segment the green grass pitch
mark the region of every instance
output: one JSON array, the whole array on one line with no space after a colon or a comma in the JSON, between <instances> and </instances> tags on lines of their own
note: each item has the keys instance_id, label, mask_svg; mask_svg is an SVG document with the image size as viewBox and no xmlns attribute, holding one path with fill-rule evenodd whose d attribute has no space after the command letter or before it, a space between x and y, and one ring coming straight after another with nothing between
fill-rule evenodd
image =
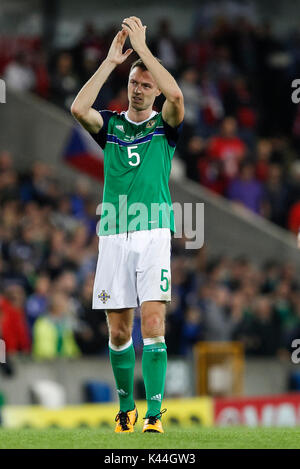
<instances>
[{"instance_id":1,"label":"green grass pitch","mask_svg":"<svg viewBox=\"0 0 300 469\"><path fill-rule=\"evenodd\" d=\"M244 427L210 428L193 427L185 428L170 426L165 429L165 434L142 434L139 428L132 434L115 434L112 429L58 429L54 428L48 429L0 429L0 449L177 449L295 449L300 448L300 427L292 428L248 428Z\"/></svg>"}]
</instances>

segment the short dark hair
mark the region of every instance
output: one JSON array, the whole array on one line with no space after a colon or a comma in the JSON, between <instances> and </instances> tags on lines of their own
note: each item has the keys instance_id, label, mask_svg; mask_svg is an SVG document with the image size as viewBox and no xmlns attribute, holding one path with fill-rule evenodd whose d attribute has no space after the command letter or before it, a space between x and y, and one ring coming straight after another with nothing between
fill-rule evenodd
<instances>
[{"instance_id":1,"label":"short dark hair","mask_svg":"<svg viewBox=\"0 0 300 469\"><path fill-rule=\"evenodd\" d=\"M131 67L129 73L130 74L132 70L136 67L138 67L142 69L144 71L148 71L148 69L144 63L141 58L139 58L131 64ZM159 58L155 57L157 61L161 64L162 64L162 62Z\"/></svg>"}]
</instances>

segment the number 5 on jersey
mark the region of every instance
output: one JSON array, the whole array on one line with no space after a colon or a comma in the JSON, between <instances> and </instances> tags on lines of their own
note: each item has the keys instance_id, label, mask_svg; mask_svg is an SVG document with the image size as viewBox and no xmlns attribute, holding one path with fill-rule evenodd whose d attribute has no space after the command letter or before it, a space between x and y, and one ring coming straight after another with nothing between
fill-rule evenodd
<instances>
[{"instance_id":1,"label":"number 5 on jersey","mask_svg":"<svg viewBox=\"0 0 300 469\"><path fill-rule=\"evenodd\" d=\"M129 159L133 158L133 160L131 161L129 161L129 165L134 166L135 166L139 165L140 161L140 156L137 152L133 152L134 149L138 148L137 144L136 146L132 146L128 147L128 157Z\"/></svg>"}]
</instances>

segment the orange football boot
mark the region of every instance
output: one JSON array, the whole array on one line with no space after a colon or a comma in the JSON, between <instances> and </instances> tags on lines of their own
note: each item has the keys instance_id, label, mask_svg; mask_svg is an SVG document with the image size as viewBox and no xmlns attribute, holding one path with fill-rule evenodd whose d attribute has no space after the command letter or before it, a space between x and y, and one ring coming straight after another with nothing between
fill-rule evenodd
<instances>
[{"instance_id":1,"label":"orange football boot","mask_svg":"<svg viewBox=\"0 0 300 469\"><path fill-rule=\"evenodd\" d=\"M117 423L115 428L115 432L118 433L129 433L134 432L134 426L137 421L138 417L138 412L136 407L136 405L132 411L123 412L121 411L120 410L115 419Z\"/></svg>"},{"instance_id":2,"label":"orange football boot","mask_svg":"<svg viewBox=\"0 0 300 469\"><path fill-rule=\"evenodd\" d=\"M147 432L160 433L164 433L161 420L159 418L162 414L166 412L167 409L163 409L159 414L145 418L145 421L142 432L144 433Z\"/></svg>"}]
</instances>

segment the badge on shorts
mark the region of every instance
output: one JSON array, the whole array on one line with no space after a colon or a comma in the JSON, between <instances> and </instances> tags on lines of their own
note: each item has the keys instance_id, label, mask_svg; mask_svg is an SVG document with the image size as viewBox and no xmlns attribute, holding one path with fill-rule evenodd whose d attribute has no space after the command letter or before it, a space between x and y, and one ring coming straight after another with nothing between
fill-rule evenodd
<instances>
[{"instance_id":1,"label":"badge on shorts","mask_svg":"<svg viewBox=\"0 0 300 469\"><path fill-rule=\"evenodd\" d=\"M98 297L102 302L104 304L106 303L109 298L110 300L110 296L109 294L104 291L106 290L102 290L101 294L98 295Z\"/></svg>"}]
</instances>

